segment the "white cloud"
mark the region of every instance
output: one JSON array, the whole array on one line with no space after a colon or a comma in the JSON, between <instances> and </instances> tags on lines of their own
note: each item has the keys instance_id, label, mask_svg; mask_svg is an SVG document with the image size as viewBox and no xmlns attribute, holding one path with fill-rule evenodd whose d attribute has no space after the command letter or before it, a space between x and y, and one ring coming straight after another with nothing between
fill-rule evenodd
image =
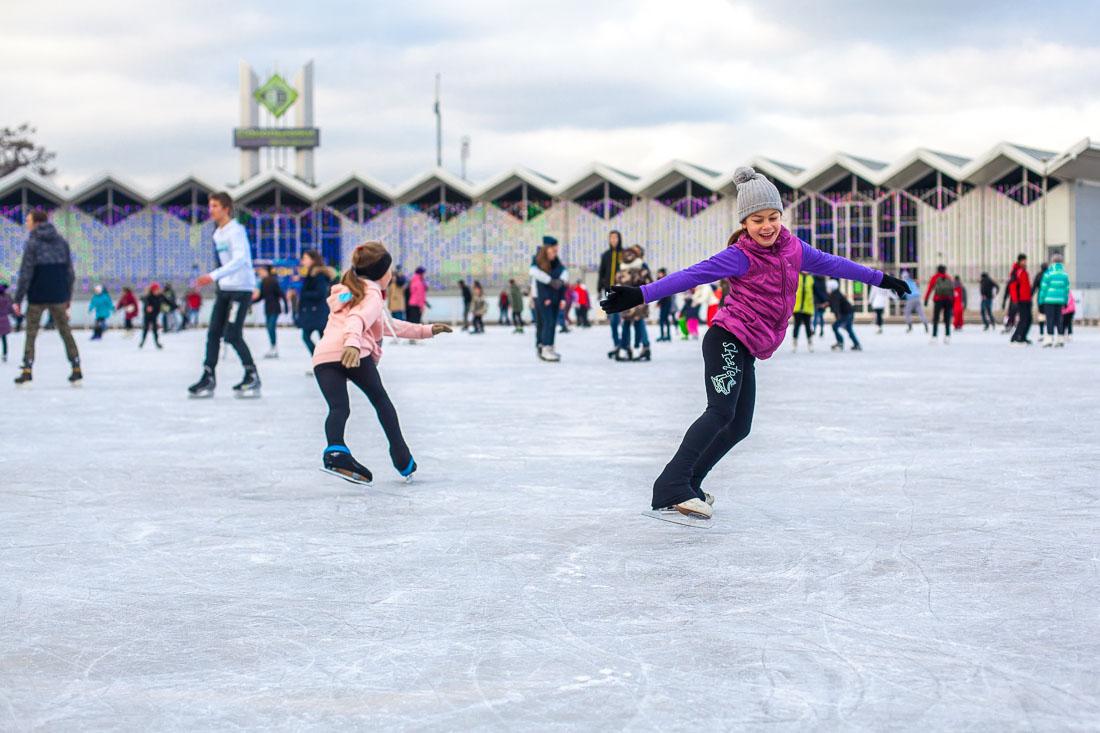
<instances>
[{"instance_id":1,"label":"white cloud","mask_svg":"<svg viewBox=\"0 0 1100 733\"><path fill-rule=\"evenodd\" d=\"M563 2L535 7L502 2L304 5L282 1L229 5L204 1L194 3L20 4L6 10L10 32L0 46L0 88L5 89L2 124L35 123L43 142L59 152L60 182L71 184L107 168L153 188L192 171L218 183L235 179L238 157L229 142L237 111L237 60L247 58L262 72L277 65L286 72L313 57L317 73L317 121L323 132L317 167L323 181L356 169L390 182L401 182L434 162L433 75L444 73L445 163L455 170L460 136L473 138L472 177L481 180L519 163L563 178L593 158L642 173L675 156L726 170L758 153L808 166L835 149L887 160L920 145L974 156L1001 139L1057 149L1100 130L1100 44L1072 33L1044 34L1043 17L1033 19L1022 34L1012 13L999 15L995 5L961 13L968 23L983 18L982 32L937 31L951 4L933 4L923 17L908 11L899 20L882 4L838 3L835 18L775 5L701 0L690 5L661 2ZM1054 3L1047 23L1059 23L1061 5Z\"/></svg>"}]
</instances>

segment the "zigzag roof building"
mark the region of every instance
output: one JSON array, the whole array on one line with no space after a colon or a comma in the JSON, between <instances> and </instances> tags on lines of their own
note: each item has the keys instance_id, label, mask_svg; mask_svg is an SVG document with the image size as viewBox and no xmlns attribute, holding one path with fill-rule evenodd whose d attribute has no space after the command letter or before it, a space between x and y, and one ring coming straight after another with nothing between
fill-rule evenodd
<instances>
[{"instance_id":1,"label":"zigzag roof building","mask_svg":"<svg viewBox=\"0 0 1100 733\"><path fill-rule=\"evenodd\" d=\"M439 287L465 274L494 285L523 273L543 233L554 233L563 243L563 256L575 269L594 270L610 229L620 229L626 242L642 244L653 267L681 268L723 246L736 223L733 172L675 159L644 175L595 162L561 180L520 166L475 185L441 169L429 170L395 186L355 171L314 187L280 170L265 171L229 189L252 236L258 259L291 260L307 247L321 250L331 261L341 262L353 246L366 239L380 239L406 267L425 265ZM1002 141L973 159L920 147L888 163L838 151L808 168L760 156L748 162L776 182L787 204L786 225L812 245L885 269L911 269L925 276L941 261L970 282L982 271L1001 273L1019 251L1041 261L1056 251L1063 253L1075 282L1086 288L1100 288L1100 145L1087 138L1058 153ZM46 208L75 243L82 283L182 279L209 266L209 249L201 230L206 221L206 195L221 188L191 173L158 190L147 190L114 173L102 173L67 191L26 169L0 179L0 272L14 270L25 238L20 226L31 208Z\"/></svg>"}]
</instances>

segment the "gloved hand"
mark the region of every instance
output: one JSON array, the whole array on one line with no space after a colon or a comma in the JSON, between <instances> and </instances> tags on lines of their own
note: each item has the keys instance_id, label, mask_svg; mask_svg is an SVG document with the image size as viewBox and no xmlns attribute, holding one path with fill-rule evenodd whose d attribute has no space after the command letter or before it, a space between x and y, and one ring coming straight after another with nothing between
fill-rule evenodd
<instances>
[{"instance_id":1,"label":"gloved hand","mask_svg":"<svg viewBox=\"0 0 1100 733\"><path fill-rule=\"evenodd\" d=\"M438 335L442 333L451 333L453 332L451 327L445 324L436 323L431 326L433 336Z\"/></svg>"},{"instance_id":2,"label":"gloved hand","mask_svg":"<svg viewBox=\"0 0 1100 733\"><path fill-rule=\"evenodd\" d=\"M641 288L632 286L614 285L609 289L599 303L605 313L618 313L643 304L644 298Z\"/></svg>"},{"instance_id":3,"label":"gloved hand","mask_svg":"<svg viewBox=\"0 0 1100 733\"><path fill-rule=\"evenodd\" d=\"M909 294L909 288L905 281L885 273L879 287L893 291L899 299L904 300Z\"/></svg>"},{"instance_id":4,"label":"gloved hand","mask_svg":"<svg viewBox=\"0 0 1100 733\"><path fill-rule=\"evenodd\" d=\"M343 351L340 362L345 368L350 369L357 368L360 364L360 350L356 347L348 346L343 349Z\"/></svg>"}]
</instances>

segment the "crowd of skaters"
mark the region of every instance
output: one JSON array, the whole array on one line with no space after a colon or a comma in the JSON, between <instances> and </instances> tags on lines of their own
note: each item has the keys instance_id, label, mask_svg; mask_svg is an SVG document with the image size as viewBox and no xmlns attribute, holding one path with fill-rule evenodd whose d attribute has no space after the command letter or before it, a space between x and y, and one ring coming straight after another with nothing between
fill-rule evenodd
<instances>
[{"instance_id":1,"label":"crowd of skaters","mask_svg":"<svg viewBox=\"0 0 1100 733\"><path fill-rule=\"evenodd\" d=\"M6 283L0 283L0 339L3 361L8 359L7 334L20 330L27 315L32 316L20 382L30 381L38 323L45 314L47 329L59 329L73 367L72 382L82 378L78 350L72 336L67 314L74 278L68 245L42 212L36 210L27 219L29 257L24 257L19 287L13 296ZM1019 254L1003 286L983 271L978 286L982 331L1002 331L1014 346L1028 346L1032 326L1037 326L1041 346L1062 348L1072 337L1076 301L1061 256L1056 254L1031 275L1026 254ZM546 236L532 259L527 281L512 278L496 297L499 324L519 333L534 325L538 358L553 362L561 358L555 347L556 334L591 326L592 295L579 278L572 282L560 256L560 246L555 237ZM281 319L293 321L308 352L312 355L330 314L327 301L339 274L315 249L303 251L298 268L285 277L273 266L259 266L250 302L262 306L269 347L264 358L278 358L278 325ZM88 308L94 319L91 340L100 341L115 318L126 336L134 336L140 326L139 349L149 342L162 349L161 335L197 326L203 303L202 291L192 283L180 297L173 286L152 281L141 288L123 287L117 301L103 284L95 284ZM710 326L723 298L723 283L716 281L658 301L654 310L646 303L606 317L612 343L607 358L624 363L652 360L649 322L655 320L658 330L657 342L699 339L701 326ZM963 328L969 299L964 283L941 263L923 287L907 269L897 273L910 290L902 299L889 290L870 285L866 300L880 334L891 303L897 302L909 333L917 320L933 342L950 343L951 333ZM792 349L813 351L814 339L826 337L826 313L832 313L833 351L863 350L855 328L856 310L835 279L801 273L793 311ZM619 285L642 287L668 276L665 268L652 271L639 244L626 245L619 230L611 230L596 274L599 294ZM386 307L393 318L418 325L429 307L425 267L417 267L409 277L398 264L386 291ZM457 280L462 306L462 330L474 335L483 334L490 301L480 281ZM998 294L1002 295L1000 323L994 313ZM18 307L27 298L27 313Z\"/></svg>"}]
</instances>

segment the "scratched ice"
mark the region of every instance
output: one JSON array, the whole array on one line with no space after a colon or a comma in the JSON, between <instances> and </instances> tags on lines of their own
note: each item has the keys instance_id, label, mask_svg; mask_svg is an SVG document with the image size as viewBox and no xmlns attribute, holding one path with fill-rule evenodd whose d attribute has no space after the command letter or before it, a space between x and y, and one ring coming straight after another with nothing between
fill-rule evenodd
<instances>
[{"instance_id":1,"label":"scratched ice","mask_svg":"<svg viewBox=\"0 0 1100 733\"><path fill-rule=\"evenodd\" d=\"M610 363L605 329L561 336L559 366L536 363L530 336L454 334L424 345L388 347L382 370L421 469L413 486L397 483L370 406L355 395L348 442L379 477L375 493L319 473L323 408L296 333L281 332L283 360L260 362L266 392L262 402L233 401L227 392L240 373L232 356L219 371L222 387L214 401L186 401L183 388L199 374L201 334L169 335L164 352L142 351L115 332L96 345L80 334L88 383L70 390L56 333L42 333L33 388L16 392L11 361L0 373L0 729L308 729L685 730L837 728L941 730L1100 728L1100 395L1096 386L1100 333L1086 328L1066 350L1011 350L1001 338L967 328L948 348L893 327L880 337L862 326L865 353L781 353L760 366L755 432L716 471L705 488L718 496L713 530L687 528L644 519L651 482L704 402L698 343L659 344L652 364ZM263 332L248 332L254 351L263 350Z\"/></svg>"}]
</instances>

